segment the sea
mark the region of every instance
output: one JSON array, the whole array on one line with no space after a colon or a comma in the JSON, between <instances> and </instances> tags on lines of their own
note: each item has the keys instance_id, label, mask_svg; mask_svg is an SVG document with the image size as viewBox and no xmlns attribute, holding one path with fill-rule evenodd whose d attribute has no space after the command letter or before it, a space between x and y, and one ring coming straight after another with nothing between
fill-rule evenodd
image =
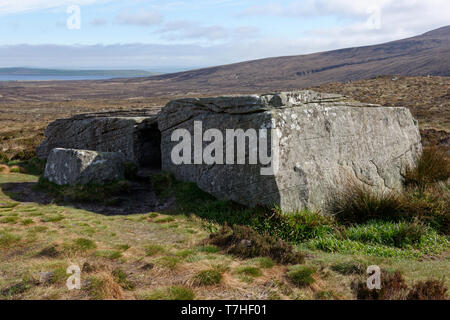
<instances>
[{"instance_id":1,"label":"sea","mask_svg":"<svg viewBox=\"0 0 450 320\"><path fill-rule=\"evenodd\" d=\"M85 80L105 80L109 79L118 78L117 76L89 76L91 75L83 76L70 76L48 75L12 75L2 74L0 77L0 81L62 81ZM135 78L131 77L122 76L119 78Z\"/></svg>"}]
</instances>

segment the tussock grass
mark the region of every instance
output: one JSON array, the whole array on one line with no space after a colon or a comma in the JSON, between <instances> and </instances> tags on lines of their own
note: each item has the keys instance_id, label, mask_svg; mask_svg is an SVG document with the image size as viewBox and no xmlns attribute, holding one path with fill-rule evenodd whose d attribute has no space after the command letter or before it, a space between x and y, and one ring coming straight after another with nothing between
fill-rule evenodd
<instances>
[{"instance_id":1,"label":"tussock grass","mask_svg":"<svg viewBox=\"0 0 450 320\"><path fill-rule=\"evenodd\" d=\"M356 182L347 182L343 189L334 193L328 201L327 207L327 211L333 215L339 222L345 225L358 224L364 223L373 220L394 221L398 221L406 217L408 211L408 207L402 195L391 191L377 192L366 186Z\"/></svg>"},{"instance_id":2,"label":"tussock grass","mask_svg":"<svg viewBox=\"0 0 450 320\"><path fill-rule=\"evenodd\" d=\"M199 272L194 276L193 281L194 285L202 286L215 285L221 282L222 278L222 274L219 270L215 269L210 269L208 270L204 270Z\"/></svg>"},{"instance_id":3,"label":"tussock grass","mask_svg":"<svg viewBox=\"0 0 450 320\"><path fill-rule=\"evenodd\" d=\"M353 274L360 275L365 274L366 270L365 266L360 263L356 261L346 261L342 262L339 262L335 264L334 263L331 267L332 270L339 273L343 275L355 275Z\"/></svg>"},{"instance_id":4,"label":"tussock grass","mask_svg":"<svg viewBox=\"0 0 450 320\"><path fill-rule=\"evenodd\" d=\"M86 290L91 299L98 300L104 300L123 299L123 293L121 288L119 284L115 281L114 276L107 272L101 272L94 276L91 276L88 280L88 284Z\"/></svg>"},{"instance_id":5,"label":"tussock grass","mask_svg":"<svg viewBox=\"0 0 450 320\"><path fill-rule=\"evenodd\" d=\"M450 178L450 160L442 149L441 150L436 147L428 147L424 148L422 156L420 157L416 166L412 168L411 167L407 168L404 176L405 178L405 186L411 186L418 187L422 189L433 183L440 181L445 181Z\"/></svg>"},{"instance_id":6,"label":"tussock grass","mask_svg":"<svg viewBox=\"0 0 450 320\"><path fill-rule=\"evenodd\" d=\"M165 248L163 246L156 244L148 244L150 245L146 245L144 248L146 256L153 256L159 253L161 253L165 252Z\"/></svg>"},{"instance_id":7,"label":"tussock grass","mask_svg":"<svg viewBox=\"0 0 450 320\"><path fill-rule=\"evenodd\" d=\"M231 227L225 226L219 231L217 233L211 234L209 242L221 248L226 252L244 258L265 257L269 257L280 263L287 264L293 264L302 263L305 257L300 252L296 252L292 245L280 239L267 235L262 235L258 233L251 228L246 226L239 226L235 225Z\"/></svg>"},{"instance_id":8,"label":"tussock grass","mask_svg":"<svg viewBox=\"0 0 450 320\"><path fill-rule=\"evenodd\" d=\"M164 256L155 261L160 266L171 270L175 270L180 262L181 261L180 258L173 256Z\"/></svg>"},{"instance_id":9,"label":"tussock grass","mask_svg":"<svg viewBox=\"0 0 450 320\"><path fill-rule=\"evenodd\" d=\"M313 277L316 271L314 268L306 266L299 265L295 265L290 268L287 274L287 276L293 284L299 287L302 287L307 286L312 284L316 281Z\"/></svg>"},{"instance_id":10,"label":"tussock grass","mask_svg":"<svg viewBox=\"0 0 450 320\"><path fill-rule=\"evenodd\" d=\"M143 296L145 300L194 300L195 296L194 291L189 288L182 286L171 286L171 287L160 289L155 290L145 294Z\"/></svg>"},{"instance_id":11,"label":"tussock grass","mask_svg":"<svg viewBox=\"0 0 450 320\"><path fill-rule=\"evenodd\" d=\"M95 256L104 258L112 260L114 260L118 259L122 257L122 252L118 250L100 250L95 252Z\"/></svg>"},{"instance_id":12,"label":"tussock grass","mask_svg":"<svg viewBox=\"0 0 450 320\"><path fill-rule=\"evenodd\" d=\"M89 239L83 238L78 238L74 240L73 240L72 244L68 246L67 245L67 249L77 251L83 252L95 249L97 246L94 241Z\"/></svg>"},{"instance_id":13,"label":"tussock grass","mask_svg":"<svg viewBox=\"0 0 450 320\"><path fill-rule=\"evenodd\" d=\"M250 266L241 266L243 267L238 267L235 271L235 273L253 277L258 277L262 276L262 272L259 268Z\"/></svg>"},{"instance_id":14,"label":"tussock grass","mask_svg":"<svg viewBox=\"0 0 450 320\"><path fill-rule=\"evenodd\" d=\"M8 217L4 217L0 219L0 223L5 224L16 224L18 222L19 218L16 216L6 216Z\"/></svg>"},{"instance_id":15,"label":"tussock grass","mask_svg":"<svg viewBox=\"0 0 450 320\"><path fill-rule=\"evenodd\" d=\"M14 246L20 243L22 238L18 235L4 231L1 231L0 229L0 248L6 249Z\"/></svg>"},{"instance_id":16,"label":"tussock grass","mask_svg":"<svg viewBox=\"0 0 450 320\"><path fill-rule=\"evenodd\" d=\"M260 257L252 260L251 262L255 263L261 268L265 269L269 269L275 266L275 262L270 258L266 257Z\"/></svg>"},{"instance_id":17,"label":"tussock grass","mask_svg":"<svg viewBox=\"0 0 450 320\"><path fill-rule=\"evenodd\" d=\"M133 282L128 279L128 276L123 270L119 269L115 269L112 273L113 276L116 283L118 283L123 289L128 290L134 290L136 286Z\"/></svg>"}]
</instances>

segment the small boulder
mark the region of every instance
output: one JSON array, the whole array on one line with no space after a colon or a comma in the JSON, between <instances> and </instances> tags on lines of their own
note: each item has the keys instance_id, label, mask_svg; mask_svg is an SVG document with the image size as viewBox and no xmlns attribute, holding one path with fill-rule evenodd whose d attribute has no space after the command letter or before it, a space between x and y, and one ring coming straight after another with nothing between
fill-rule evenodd
<instances>
[{"instance_id":1,"label":"small boulder","mask_svg":"<svg viewBox=\"0 0 450 320\"><path fill-rule=\"evenodd\" d=\"M94 184L102 184L122 179L124 179L124 175L126 158L121 152L101 152L86 150L54 148L50 153L47 162L44 175L49 181L59 185Z\"/></svg>"}]
</instances>

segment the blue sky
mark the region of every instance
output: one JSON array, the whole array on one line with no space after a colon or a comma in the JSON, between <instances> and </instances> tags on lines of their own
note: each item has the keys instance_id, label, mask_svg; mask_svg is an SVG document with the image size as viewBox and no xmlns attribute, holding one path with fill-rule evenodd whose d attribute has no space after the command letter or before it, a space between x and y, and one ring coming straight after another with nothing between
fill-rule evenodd
<instances>
[{"instance_id":1,"label":"blue sky","mask_svg":"<svg viewBox=\"0 0 450 320\"><path fill-rule=\"evenodd\" d=\"M68 68L140 68L160 70L176 67L190 68L223 64L273 56L303 54L346 47L374 44L415 35L450 24L450 1L446 0L293 0L274 1L262 0L202 0L180 1L142 0L0 0L0 67L21 66ZM74 4L80 8L80 29L69 29L66 22L72 16L66 10Z\"/></svg>"}]
</instances>

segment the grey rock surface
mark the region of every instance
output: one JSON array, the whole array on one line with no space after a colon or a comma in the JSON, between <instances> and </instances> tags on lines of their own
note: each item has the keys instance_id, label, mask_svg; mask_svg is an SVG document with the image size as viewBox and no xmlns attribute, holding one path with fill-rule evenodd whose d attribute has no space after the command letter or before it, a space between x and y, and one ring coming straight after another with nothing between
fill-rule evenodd
<instances>
[{"instance_id":1,"label":"grey rock surface","mask_svg":"<svg viewBox=\"0 0 450 320\"><path fill-rule=\"evenodd\" d=\"M121 153L117 152L100 152L84 150L56 148L51 151L46 164L44 175L48 180L58 185L97 184L102 184L124 178L124 164L126 160L125 156Z\"/></svg>"},{"instance_id":2,"label":"grey rock surface","mask_svg":"<svg viewBox=\"0 0 450 320\"><path fill-rule=\"evenodd\" d=\"M122 152L128 160L137 163L150 159L159 158L159 147L159 132L156 125L156 117L155 115L159 108L154 110L143 110L112 112L96 113L78 115L68 119L60 119L53 122L48 126L45 132L46 138L43 143L36 148L37 156L42 159L46 159L53 148L68 148L99 151L104 152ZM152 137L156 135L157 146L155 148Z\"/></svg>"},{"instance_id":3,"label":"grey rock surface","mask_svg":"<svg viewBox=\"0 0 450 320\"><path fill-rule=\"evenodd\" d=\"M347 181L353 180L371 187L376 191L389 190L400 190L402 186L402 174L406 166L413 165L422 151L421 139L417 123L408 109L358 103L339 95L318 93L311 91L301 91L275 94L175 100L167 104L158 117L158 123L161 135L162 170L173 172L178 179L195 182L202 189L221 199L232 200L245 205L277 205L288 213L306 208L322 210L331 194L341 189ZM249 164L249 151L246 152L245 164L174 164L171 157L172 150L180 142L171 140L174 129L186 129L193 135L194 121L201 121L203 132L211 128L219 129L225 137L225 129L278 129L280 134L278 141L279 151L279 170L273 176L261 175L262 164ZM204 148L211 142L202 142ZM226 145L225 138L223 144L225 151Z\"/></svg>"}]
</instances>

